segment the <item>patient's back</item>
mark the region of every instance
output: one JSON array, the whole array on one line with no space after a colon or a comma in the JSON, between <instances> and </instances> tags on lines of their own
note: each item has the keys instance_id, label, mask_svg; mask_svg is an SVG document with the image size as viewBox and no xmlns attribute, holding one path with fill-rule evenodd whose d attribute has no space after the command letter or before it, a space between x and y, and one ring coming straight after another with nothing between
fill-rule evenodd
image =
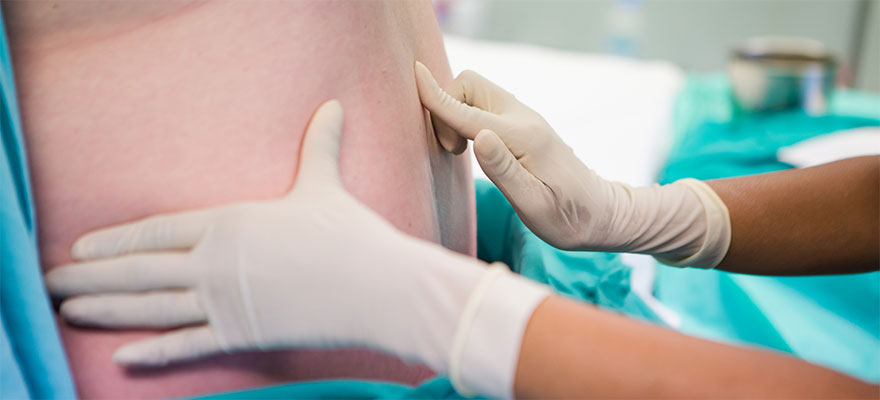
<instances>
[{"instance_id":1,"label":"patient's back","mask_svg":"<svg viewBox=\"0 0 880 400\"><path fill-rule=\"evenodd\" d=\"M423 60L446 82L451 78L430 2L336 2L266 1L256 2L4 2L35 193L44 269L70 261L69 248L76 237L90 230L159 213L238 201L277 198L286 192L293 181L303 129L315 107L328 98L340 98L346 111L341 164L345 188L404 231L466 253L474 254L473 192L466 159L441 153L426 127L412 77L412 61ZM414 383L429 376L432 372L368 350L311 351L225 356L160 371L126 371L111 363L111 353L121 344L155 334L81 330L61 323L61 333L79 394L85 397L165 397L216 392L295 380L339 377L386 379Z\"/></svg>"}]
</instances>

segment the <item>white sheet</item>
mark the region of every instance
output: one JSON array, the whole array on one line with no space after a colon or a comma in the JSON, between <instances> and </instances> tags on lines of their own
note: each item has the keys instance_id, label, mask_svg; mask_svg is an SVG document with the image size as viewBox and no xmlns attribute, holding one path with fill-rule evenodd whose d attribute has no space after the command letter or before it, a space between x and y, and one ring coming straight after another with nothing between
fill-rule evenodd
<instances>
[{"instance_id":1,"label":"white sheet","mask_svg":"<svg viewBox=\"0 0 880 400\"><path fill-rule=\"evenodd\" d=\"M446 48L452 70L456 75L465 69L474 70L513 93L522 101L543 115L559 134L585 163L605 178L637 185L645 185L653 182L668 150L671 137L672 110L675 98L684 81L684 72L669 62L641 61L611 56L569 52L527 45L482 41L445 36ZM475 175L483 176L478 166L474 163Z\"/></svg>"},{"instance_id":2,"label":"white sheet","mask_svg":"<svg viewBox=\"0 0 880 400\"><path fill-rule=\"evenodd\" d=\"M790 146L780 148L777 153L778 160L792 165L799 168L804 168L852 157L880 154L880 127L865 127L839 131L802 141Z\"/></svg>"}]
</instances>

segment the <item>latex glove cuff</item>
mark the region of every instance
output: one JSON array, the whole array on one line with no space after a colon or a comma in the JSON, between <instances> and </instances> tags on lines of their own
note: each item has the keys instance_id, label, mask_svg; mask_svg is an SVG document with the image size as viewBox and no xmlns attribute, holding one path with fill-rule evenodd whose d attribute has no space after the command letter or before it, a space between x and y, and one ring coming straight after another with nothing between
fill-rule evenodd
<instances>
[{"instance_id":1,"label":"latex glove cuff","mask_svg":"<svg viewBox=\"0 0 880 400\"><path fill-rule=\"evenodd\" d=\"M655 257L659 261L668 265L682 267L688 266L706 268L713 268L719 265L728 252L731 240L731 223L728 209L722 200L709 185L697 179L687 178L675 182L674 184L681 184L686 186L694 192L703 207L705 218L705 232L701 247L694 254L680 258L673 258Z\"/></svg>"},{"instance_id":2,"label":"latex glove cuff","mask_svg":"<svg viewBox=\"0 0 880 400\"><path fill-rule=\"evenodd\" d=\"M501 263L491 265L472 292L462 313L454 335L449 366L450 380L457 391L466 397L479 393L512 399L514 382L520 349L525 329L535 309L551 292L548 287L514 275Z\"/></svg>"}]
</instances>

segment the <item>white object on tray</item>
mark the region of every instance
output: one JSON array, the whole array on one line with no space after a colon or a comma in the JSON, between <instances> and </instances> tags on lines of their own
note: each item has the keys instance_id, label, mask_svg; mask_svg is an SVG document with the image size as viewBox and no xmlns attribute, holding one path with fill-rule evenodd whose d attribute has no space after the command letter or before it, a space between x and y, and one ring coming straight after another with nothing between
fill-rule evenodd
<instances>
[{"instance_id":1,"label":"white object on tray","mask_svg":"<svg viewBox=\"0 0 880 400\"><path fill-rule=\"evenodd\" d=\"M869 155L880 155L880 126L858 128L840 131L805 140L790 146L780 148L777 153L778 160L792 165L799 168L804 168L827 163L847 158Z\"/></svg>"}]
</instances>

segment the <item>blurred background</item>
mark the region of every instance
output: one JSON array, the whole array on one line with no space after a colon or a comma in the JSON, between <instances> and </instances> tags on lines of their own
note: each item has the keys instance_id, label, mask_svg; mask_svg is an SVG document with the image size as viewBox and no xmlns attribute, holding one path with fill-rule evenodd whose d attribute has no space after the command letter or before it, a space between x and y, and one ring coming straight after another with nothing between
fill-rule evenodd
<instances>
[{"instance_id":1,"label":"blurred background","mask_svg":"<svg viewBox=\"0 0 880 400\"><path fill-rule=\"evenodd\" d=\"M838 60L837 85L880 92L880 0L549 0L435 0L435 8L445 33L468 38L533 44L571 51L612 54L643 59L656 59L669 61L689 71L708 71L724 69L733 48L747 38L762 35L781 35L811 38L820 41L834 53Z\"/></svg>"},{"instance_id":2,"label":"blurred background","mask_svg":"<svg viewBox=\"0 0 880 400\"><path fill-rule=\"evenodd\" d=\"M604 178L636 185L671 182L684 177L711 179L807 166L865 154L880 154L880 0L434 0L452 72L472 69L500 85L543 116L583 162ZM847 304L850 310L871 302L863 317L826 324L813 317L827 312L819 307L809 313L790 313L807 305L845 304L839 300L815 302L815 293L853 293L854 298L878 299L878 276L835 279L765 278L687 271L660 266L650 257L626 254L621 259L632 268L631 287L667 324L697 335L719 340L750 342L778 349L874 381L880 380L880 352L864 351L879 348L878 301ZM811 315L801 328L790 318L794 315ZM474 175L484 177L478 163L473 163ZM736 320L748 314L748 325Z\"/></svg>"}]
</instances>

